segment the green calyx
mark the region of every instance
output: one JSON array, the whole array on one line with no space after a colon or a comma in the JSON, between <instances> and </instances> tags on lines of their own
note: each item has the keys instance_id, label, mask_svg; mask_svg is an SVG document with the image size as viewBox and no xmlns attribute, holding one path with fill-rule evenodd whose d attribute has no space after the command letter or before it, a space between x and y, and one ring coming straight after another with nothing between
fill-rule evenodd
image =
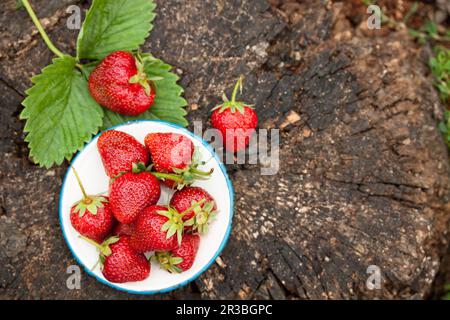
<instances>
[{"instance_id":1,"label":"green calyx","mask_svg":"<svg viewBox=\"0 0 450 320\"><path fill-rule=\"evenodd\" d=\"M106 203L109 201L106 198L100 195L88 195L85 190L80 178L74 167L72 167L73 173L74 171L75 176L83 195L82 199L74 204L75 208L74 207L74 212L79 214L80 217L83 217L87 210L90 214L97 215L98 208L104 207L104 203Z\"/></svg>"},{"instance_id":2,"label":"green calyx","mask_svg":"<svg viewBox=\"0 0 450 320\"><path fill-rule=\"evenodd\" d=\"M181 181L177 183L177 189L180 190L184 187L190 185L197 180L205 180L209 179L214 170L212 167L209 171L201 171L198 167L207 163L201 160L202 158L201 154L198 148L195 148L190 165L185 168L181 169L177 168L173 168L174 173L181 177Z\"/></svg>"},{"instance_id":3,"label":"green calyx","mask_svg":"<svg viewBox=\"0 0 450 320\"><path fill-rule=\"evenodd\" d=\"M145 163L141 162L137 163L133 163L131 172L135 174L138 174L144 172L151 172L152 165L146 166ZM127 171L121 171L115 176L110 179L111 181L111 183L117 179L121 176L129 172Z\"/></svg>"},{"instance_id":4,"label":"green calyx","mask_svg":"<svg viewBox=\"0 0 450 320\"><path fill-rule=\"evenodd\" d=\"M240 76L233 90L231 99L230 101L224 92L222 96L223 102L223 103L213 108L212 111L219 109L219 114L227 109L230 109L233 114L237 111L238 111L242 114L244 114L245 110L245 106L246 107L252 108L254 106L243 102L237 101L236 101L238 90L240 94L242 94L243 86L243 76Z\"/></svg>"},{"instance_id":5,"label":"green calyx","mask_svg":"<svg viewBox=\"0 0 450 320\"><path fill-rule=\"evenodd\" d=\"M216 217L218 211L214 210L215 202L213 201L208 201L202 206L197 206L193 209L194 213L194 216L185 222L185 226L192 226L193 232L197 232L201 234L205 234L208 230L209 222L213 221ZM193 200L192 205L196 204Z\"/></svg>"},{"instance_id":6,"label":"green calyx","mask_svg":"<svg viewBox=\"0 0 450 320\"><path fill-rule=\"evenodd\" d=\"M186 186L191 185L194 181L199 180L205 180L209 179L214 170L212 167L209 171L201 171L198 167L207 163L201 160L202 156L198 148L195 148L193 154L190 165L185 168L181 169L177 168L172 168L173 173L168 173L152 171L153 165L146 166L143 162L133 163L131 173L138 174L144 172L148 172L153 174L157 179L164 180L169 180L173 181L176 188L180 190ZM113 181L127 172L121 172L110 180Z\"/></svg>"},{"instance_id":7,"label":"green calyx","mask_svg":"<svg viewBox=\"0 0 450 320\"><path fill-rule=\"evenodd\" d=\"M170 206L167 207L167 210L163 210L157 211L157 213L169 219L162 225L161 230L162 232L166 232L166 239L170 238L176 234L179 247L181 244L182 238L184 231L185 226L188 226L183 219L184 215L205 203L205 199L204 199L192 204L188 209L180 213L174 208Z\"/></svg>"},{"instance_id":8,"label":"green calyx","mask_svg":"<svg viewBox=\"0 0 450 320\"><path fill-rule=\"evenodd\" d=\"M177 189L180 190L186 186L191 185L194 181L199 180L205 180L209 179L214 170L212 167L209 171L201 171L198 167L207 163L201 160L202 156L198 148L195 148L191 161L190 165L182 169L178 168L172 168L174 173L168 173L152 172L158 179L167 180L165 179L174 181Z\"/></svg>"},{"instance_id":9,"label":"green calyx","mask_svg":"<svg viewBox=\"0 0 450 320\"><path fill-rule=\"evenodd\" d=\"M139 53L137 53L135 60L136 61L137 73L129 79L129 83L134 84L140 84L143 88L147 96L150 96L151 92L153 89L151 85L151 81L157 81L163 79L162 77L149 77L145 71L145 60L149 58L150 57L144 57L143 59Z\"/></svg>"},{"instance_id":10,"label":"green calyx","mask_svg":"<svg viewBox=\"0 0 450 320\"><path fill-rule=\"evenodd\" d=\"M181 257L173 256L173 254L169 252L155 252L155 254L154 259L159 263L161 268L171 273L181 273L182 269L177 266L178 265L184 260Z\"/></svg>"},{"instance_id":11,"label":"green calyx","mask_svg":"<svg viewBox=\"0 0 450 320\"><path fill-rule=\"evenodd\" d=\"M137 163L133 163L132 166L132 173L138 174L144 172L151 172L152 165L146 166L145 163L141 162Z\"/></svg>"},{"instance_id":12,"label":"green calyx","mask_svg":"<svg viewBox=\"0 0 450 320\"><path fill-rule=\"evenodd\" d=\"M99 208L103 207L105 202L106 204L108 201L105 197L101 196L89 196L84 198L76 203L75 204L74 212L79 214L80 217L83 217L87 210L90 214L96 215Z\"/></svg>"},{"instance_id":13,"label":"green calyx","mask_svg":"<svg viewBox=\"0 0 450 320\"><path fill-rule=\"evenodd\" d=\"M142 161L138 163L133 163L131 173L138 174L144 172L148 172L154 175L157 179L164 180L170 180L175 182L175 186L180 189L187 185L191 185L195 180L201 180L208 179L213 171L213 169L207 172L202 171L197 169L198 166L204 164L204 162L197 163L193 163L188 167L184 169L173 169L174 173L164 173L160 172L152 171L153 165L146 166ZM111 182L128 172L122 171L115 177L111 178Z\"/></svg>"}]
</instances>

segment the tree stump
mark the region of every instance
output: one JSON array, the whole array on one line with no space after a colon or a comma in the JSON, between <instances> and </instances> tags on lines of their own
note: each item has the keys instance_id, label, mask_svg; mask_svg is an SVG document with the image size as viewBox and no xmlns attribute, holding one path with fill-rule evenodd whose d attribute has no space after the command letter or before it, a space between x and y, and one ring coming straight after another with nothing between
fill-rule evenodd
<instances>
[{"instance_id":1,"label":"tree stump","mask_svg":"<svg viewBox=\"0 0 450 320\"><path fill-rule=\"evenodd\" d=\"M417 48L405 31L379 32L366 30L363 24L354 27L343 12L341 3L304 1L298 3L300 14L287 23L284 14L263 0L211 0L195 1L159 0L154 30L145 48L174 66L185 88L190 122L201 119L206 129L210 110L225 89L229 89L240 74L246 75L243 100L255 102L261 128L281 128L280 170L276 176L262 176L257 165L228 166L237 193L232 233L226 248L213 266L190 285L158 298L323 299L371 298L423 298L427 296L447 245L449 224L449 166L446 147L436 125L442 117L442 107L428 77L424 50ZM62 237L57 212L60 187L67 165L49 170L39 168L29 161L22 131L24 123L18 120L25 89L31 84L28 78L50 62L52 55L46 48L24 10L15 10L15 0L0 3L0 263L0 298L135 298L103 285L83 273L80 290L70 290L66 288L67 267L75 263ZM74 53L77 30L66 29L66 8L71 3L88 9L86 1L50 0L33 5L52 39L62 51ZM373 264L381 274L380 289L370 290L366 284Z\"/></svg>"}]
</instances>

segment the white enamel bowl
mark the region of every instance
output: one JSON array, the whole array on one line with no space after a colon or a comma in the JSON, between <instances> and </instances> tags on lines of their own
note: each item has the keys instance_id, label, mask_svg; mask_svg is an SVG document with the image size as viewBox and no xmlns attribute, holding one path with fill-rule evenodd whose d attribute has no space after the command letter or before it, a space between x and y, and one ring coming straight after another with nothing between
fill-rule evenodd
<instances>
[{"instance_id":1,"label":"white enamel bowl","mask_svg":"<svg viewBox=\"0 0 450 320\"><path fill-rule=\"evenodd\" d=\"M171 274L161 269L156 263L152 262L150 277L143 281L118 284L109 282L103 276L99 265L91 271L98 259L98 252L95 247L79 238L79 234L72 226L70 222L70 209L72 204L81 199L82 195L71 168L75 167L88 194L107 192L108 188L108 178L105 173L97 147L98 135L79 152L72 162L65 176L61 190L59 207L60 223L65 240L78 263L83 266L87 273L99 281L116 289L136 294L150 294L166 292L179 288L194 280L212 264L224 248L230 234L233 212L233 188L223 165L211 148L205 141L183 128L169 123L158 121L135 121L112 128L133 135L142 144L146 135L151 132L170 132L182 134L191 139L195 146L199 148L204 160L210 160L202 168L206 170L212 167L214 171L209 180L195 182L194 185L204 188L214 197L219 211L215 220L211 223L207 234L201 236L200 247L194 264L190 270L179 274ZM168 204L173 191L163 186L159 204Z\"/></svg>"}]
</instances>

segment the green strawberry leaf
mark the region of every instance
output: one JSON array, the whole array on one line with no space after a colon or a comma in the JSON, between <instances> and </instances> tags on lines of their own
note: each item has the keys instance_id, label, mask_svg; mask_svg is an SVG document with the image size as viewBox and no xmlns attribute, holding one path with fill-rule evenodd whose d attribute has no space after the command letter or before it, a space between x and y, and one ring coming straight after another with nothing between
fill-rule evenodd
<instances>
[{"instance_id":1,"label":"green strawberry leaf","mask_svg":"<svg viewBox=\"0 0 450 320\"><path fill-rule=\"evenodd\" d=\"M94 0L87 14L77 40L77 58L82 59L100 60L111 53L120 50L130 51L138 49L145 41L153 27L152 22L156 15L154 12L156 5L152 0Z\"/></svg>"},{"instance_id":2,"label":"green strawberry leaf","mask_svg":"<svg viewBox=\"0 0 450 320\"><path fill-rule=\"evenodd\" d=\"M187 104L186 100L180 96L184 91L182 87L177 84L179 77L170 71L172 67L160 60L152 57L148 54L144 55L145 66L145 71L150 79L157 77L161 79L154 82L156 93L154 103L149 110L142 114L134 117L124 116L105 109L105 114L103 128L104 129L129 121L136 120L162 120L178 124L182 126L187 126L189 122L184 118L187 113L184 108Z\"/></svg>"},{"instance_id":3,"label":"green strawberry leaf","mask_svg":"<svg viewBox=\"0 0 450 320\"><path fill-rule=\"evenodd\" d=\"M27 120L24 130L27 134L25 139L29 144L31 158L40 165L48 168L55 164L59 165L66 159L70 160L73 154L82 148L85 142L89 141L93 134L97 133L102 123L103 110L93 99L89 93L85 77L75 68L76 64L75 58L68 56L54 59L52 64L44 68L40 74L32 78L34 86L26 91L27 97L22 103L25 107L19 118Z\"/></svg>"}]
</instances>

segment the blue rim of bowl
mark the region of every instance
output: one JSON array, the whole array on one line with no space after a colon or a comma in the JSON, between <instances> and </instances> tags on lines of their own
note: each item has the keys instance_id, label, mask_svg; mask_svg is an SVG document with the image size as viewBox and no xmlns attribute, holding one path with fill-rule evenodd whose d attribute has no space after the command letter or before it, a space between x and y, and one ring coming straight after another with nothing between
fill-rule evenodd
<instances>
[{"instance_id":1,"label":"blue rim of bowl","mask_svg":"<svg viewBox=\"0 0 450 320\"><path fill-rule=\"evenodd\" d=\"M224 165L212 148L206 141L190 132L185 128L175 124L158 120L135 120L111 127L99 133L94 137L91 140L82 150L78 152L71 162L66 172L61 189L59 203L59 214L60 226L65 240L74 258L85 270L90 276L96 279L100 282L117 290L133 294L148 295L162 293L166 293L182 287L195 280L211 266L220 254L228 241L231 232L231 228L234 208L234 191L232 183L228 175ZM229 194L230 202L229 223L227 227L226 233L217 251L211 260L199 271L187 280L173 286L157 290L143 291L139 291L123 288L100 277L90 270L75 253L67 237L63 222L63 218L62 201L67 178L71 170L72 166L76 161L81 153L85 149L100 135L105 131L106 131L141 122L147 122L158 123L181 130L194 139L202 143L202 144L214 157L218 163L225 178L227 183Z\"/></svg>"}]
</instances>

